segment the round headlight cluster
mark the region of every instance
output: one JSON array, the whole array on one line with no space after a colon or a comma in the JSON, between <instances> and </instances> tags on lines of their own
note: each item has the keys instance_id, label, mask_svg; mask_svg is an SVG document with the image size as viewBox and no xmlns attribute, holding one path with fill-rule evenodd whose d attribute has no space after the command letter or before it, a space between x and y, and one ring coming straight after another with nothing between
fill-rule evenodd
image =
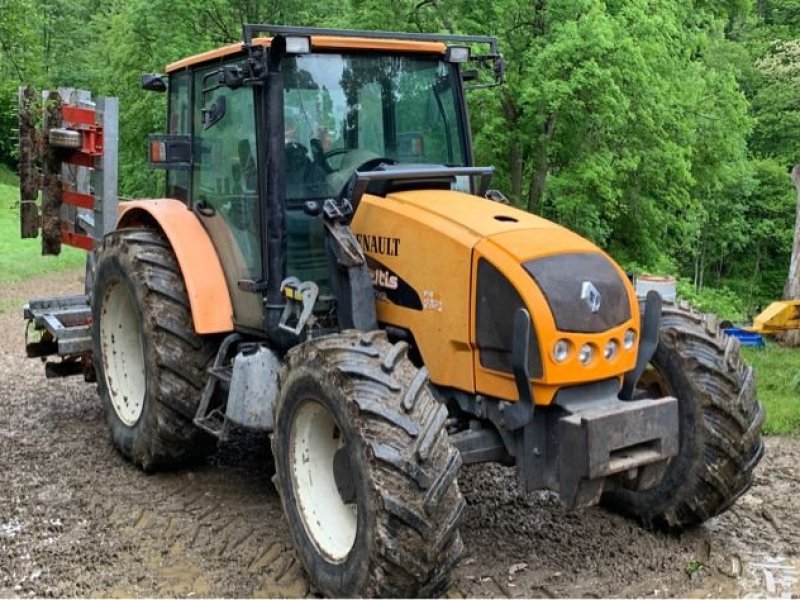
<instances>
[{"instance_id":1,"label":"round headlight cluster","mask_svg":"<svg viewBox=\"0 0 800 600\"><path fill-rule=\"evenodd\" d=\"M607 340L605 344L602 348L602 356L606 361L611 362L615 360L619 355L621 348L627 351L632 350L635 346L637 338L636 330L628 329L624 334L622 340L616 339ZM562 364L568 361L572 357L574 345L570 340L562 338L557 340L552 348L552 359L557 363ZM577 357L578 361L582 366L586 367L592 364L599 351L598 347L591 343L585 343L577 350Z\"/></svg>"}]
</instances>

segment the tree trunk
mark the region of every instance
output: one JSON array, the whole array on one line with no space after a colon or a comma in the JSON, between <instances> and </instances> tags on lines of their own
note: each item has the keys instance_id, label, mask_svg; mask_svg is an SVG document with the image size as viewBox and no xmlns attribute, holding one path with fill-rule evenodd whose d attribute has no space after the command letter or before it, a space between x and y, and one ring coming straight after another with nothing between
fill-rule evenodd
<instances>
[{"instance_id":1,"label":"tree trunk","mask_svg":"<svg viewBox=\"0 0 800 600\"><path fill-rule=\"evenodd\" d=\"M793 244L788 275L784 290L784 299L791 300L800 299L800 162L794 166L791 172L791 177L796 189L797 198L796 209L796 218L795 222ZM800 346L800 331L795 330L781 335L780 340L783 344L793 347Z\"/></svg>"},{"instance_id":2,"label":"tree trunk","mask_svg":"<svg viewBox=\"0 0 800 600\"><path fill-rule=\"evenodd\" d=\"M513 202L520 202L522 194L523 154L518 134L519 126L519 111L515 103L504 94L501 98L504 113L511 135L508 148L511 180L511 187L510 194Z\"/></svg>"},{"instance_id":3,"label":"tree trunk","mask_svg":"<svg viewBox=\"0 0 800 600\"><path fill-rule=\"evenodd\" d=\"M542 127L542 134L541 141L534 154L534 169L529 189L527 208L529 212L534 213L538 212L540 202L544 195L550 165L548 155L549 145L554 136L557 118L556 113L550 113Z\"/></svg>"}]
</instances>

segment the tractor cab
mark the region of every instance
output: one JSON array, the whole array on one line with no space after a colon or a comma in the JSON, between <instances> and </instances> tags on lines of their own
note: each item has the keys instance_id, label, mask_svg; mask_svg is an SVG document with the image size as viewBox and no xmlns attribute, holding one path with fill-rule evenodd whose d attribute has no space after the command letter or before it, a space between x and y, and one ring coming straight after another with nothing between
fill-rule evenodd
<instances>
[{"instance_id":1,"label":"tractor cab","mask_svg":"<svg viewBox=\"0 0 800 600\"><path fill-rule=\"evenodd\" d=\"M370 172L408 165L443 169L464 168L472 164L469 124L465 107L462 65L469 61L493 65L492 84L502 78L502 61L492 37L453 36L446 45L440 36L396 34L400 39L375 38L376 32L354 32L343 38L324 31L270 26L246 26L244 42L173 63L166 68L168 79L146 76L145 88L168 91L168 134L152 136L151 165L167 169L167 196L188 203L210 234L225 271L237 326L258 329L265 323L260 297L251 291L259 282L282 281L287 276L315 282L319 289L317 311L329 309L332 292L323 223L323 206L326 201L338 202L352 194L356 172ZM370 190L408 189L422 185L471 192L477 188L470 175L446 173L445 177L389 180L373 183ZM285 270L280 276L269 277L268 245L270 222L274 225L273 238L285 239L285 253L276 246L272 253L285 255ZM470 46L489 46L488 54L470 57ZM468 71L466 79L477 79L477 71ZM272 218L280 211L284 219Z\"/></svg>"}]
</instances>

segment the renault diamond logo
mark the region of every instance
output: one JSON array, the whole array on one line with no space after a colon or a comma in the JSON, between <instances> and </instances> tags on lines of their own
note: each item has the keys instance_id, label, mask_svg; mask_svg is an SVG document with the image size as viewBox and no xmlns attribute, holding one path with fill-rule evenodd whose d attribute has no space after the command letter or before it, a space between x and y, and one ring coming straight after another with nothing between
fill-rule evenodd
<instances>
[{"instance_id":1,"label":"renault diamond logo","mask_svg":"<svg viewBox=\"0 0 800 600\"><path fill-rule=\"evenodd\" d=\"M581 294L581 298L593 314L599 312L602 300L602 296L592 282L588 281L584 281L582 284Z\"/></svg>"}]
</instances>

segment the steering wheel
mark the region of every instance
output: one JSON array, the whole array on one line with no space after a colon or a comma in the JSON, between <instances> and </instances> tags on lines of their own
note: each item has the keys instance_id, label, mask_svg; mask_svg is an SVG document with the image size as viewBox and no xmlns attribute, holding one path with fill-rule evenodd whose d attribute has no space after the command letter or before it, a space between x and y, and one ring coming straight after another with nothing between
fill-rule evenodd
<instances>
[{"instance_id":1,"label":"steering wheel","mask_svg":"<svg viewBox=\"0 0 800 600\"><path fill-rule=\"evenodd\" d=\"M317 163L328 173L336 171L341 168L341 160L343 160L344 155L352 151L352 149L344 148L337 148L323 152L321 144L315 140L317 142L312 148L314 152L314 156ZM329 161L337 157L341 157L338 167L331 166Z\"/></svg>"},{"instance_id":2,"label":"steering wheel","mask_svg":"<svg viewBox=\"0 0 800 600\"><path fill-rule=\"evenodd\" d=\"M326 151L322 154L326 161L327 160L336 156L350 152L353 149L346 148L337 148Z\"/></svg>"}]
</instances>

